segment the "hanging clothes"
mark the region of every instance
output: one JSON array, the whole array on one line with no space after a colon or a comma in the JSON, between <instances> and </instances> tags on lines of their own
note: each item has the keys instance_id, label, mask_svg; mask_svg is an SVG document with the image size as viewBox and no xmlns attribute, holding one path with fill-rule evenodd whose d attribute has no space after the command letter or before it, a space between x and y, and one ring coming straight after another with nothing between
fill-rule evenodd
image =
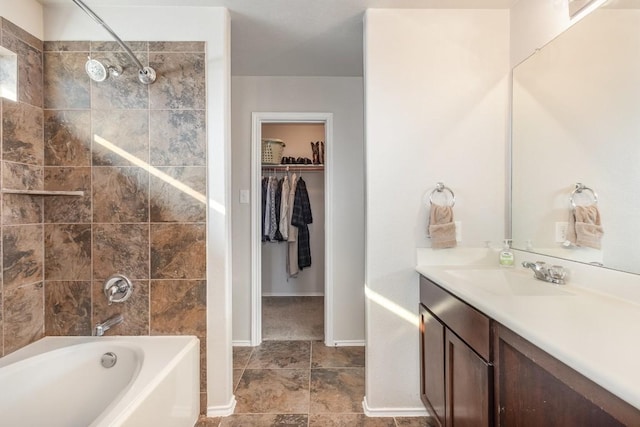
<instances>
[{"instance_id":1,"label":"hanging clothes","mask_svg":"<svg viewBox=\"0 0 640 427\"><path fill-rule=\"evenodd\" d=\"M268 185L268 177L262 177L262 214L261 219L262 237L261 239L264 243L267 239L266 237L267 235L267 225L266 219L267 207Z\"/></svg>"},{"instance_id":2,"label":"hanging clothes","mask_svg":"<svg viewBox=\"0 0 640 427\"><path fill-rule=\"evenodd\" d=\"M275 189L274 206L274 214L275 222L274 226L275 230L273 241L284 241L282 234L280 230L280 224L282 192L283 179L278 180L276 177Z\"/></svg>"},{"instance_id":3,"label":"hanging clothes","mask_svg":"<svg viewBox=\"0 0 640 427\"><path fill-rule=\"evenodd\" d=\"M297 258L298 264L298 268L301 270L307 267L311 266L311 261L310 238L308 225L313 223L311 207L305 181L300 177L297 182L294 199L294 203L291 220L291 224L298 228L298 254Z\"/></svg>"},{"instance_id":4,"label":"hanging clothes","mask_svg":"<svg viewBox=\"0 0 640 427\"><path fill-rule=\"evenodd\" d=\"M298 247L297 243L298 233L298 228L291 223L291 218L293 213L293 209L295 198L295 194L298 180L297 175L293 172L290 182L290 188L288 200L288 209L286 221L287 221L288 232L287 271L289 277L296 277L299 272L298 263Z\"/></svg>"},{"instance_id":5,"label":"hanging clothes","mask_svg":"<svg viewBox=\"0 0 640 427\"><path fill-rule=\"evenodd\" d=\"M285 175L282 180L281 193L280 213L279 230L283 241L288 241L289 221L289 195L290 189L289 178Z\"/></svg>"}]
</instances>

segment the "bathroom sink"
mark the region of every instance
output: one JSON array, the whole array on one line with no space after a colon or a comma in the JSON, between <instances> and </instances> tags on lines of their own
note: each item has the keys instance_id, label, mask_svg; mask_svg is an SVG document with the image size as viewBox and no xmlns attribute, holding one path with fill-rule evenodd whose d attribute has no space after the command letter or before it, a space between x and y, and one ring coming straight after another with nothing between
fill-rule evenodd
<instances>
[{"instance_id":1,"label":"bathroom sink","mask_svg":"<svg viewBox=\"0 0 640 427\"><path fill-rule=\"evenodd\" d=\"M561 288L562 285L557 285L534 279L529 270L485 269L447 269L443 271L457 281L463 281L474 287L491 294L501 296L570 296L575 295L571 292Z\"/></svg>"}]
</instances>

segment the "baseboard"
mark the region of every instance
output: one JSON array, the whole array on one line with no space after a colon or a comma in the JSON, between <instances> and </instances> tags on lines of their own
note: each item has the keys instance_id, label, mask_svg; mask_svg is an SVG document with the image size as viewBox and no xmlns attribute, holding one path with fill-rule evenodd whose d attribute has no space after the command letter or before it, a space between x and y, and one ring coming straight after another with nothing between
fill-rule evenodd
<instances>
[{"instance_id":1,"label":"baseboard","mask_svg":"<svg viewBox=\"0 0 640 427\"><path fill-rule=\"evenodd\" d=\"M320 296L318 297L324 296L324 292L268 292L263 292L262 295L264 297L303 297Z\"/></svg>"},{"instance_id":2,"label":"baseboard","mask_svg":"<svg viewBox=\"0 0 640 427\"><path fill-rule=\"evenodd\" d=\"M356 346L364 346L366 345L365 340L334 340L333 345L333 346L337 347Z\"/></svg>"},{"instance_id":3,"label":"baseboard","mask_svg":"<svg viewBox=\"0 0 640 427\"><path fill-rule=\"evenodd\" d=\"M232 341L232 346L237 347L251 347L251 341L249 340L238 340L236 341Z\"/></svg>"},{"instance_id":4,"label":"baseboard","mask_svg":"<svg viewBox=\"0 0 640 427\"><path fill-rule=\"evenodd\" d=\"M236 400L233 394L230 401L227 405L221 406L207 406L207 417L211 418L218 417L224 417L232 415L234 413L236 404Z\"/></svg>"},{"instance_id":5,"label":"baseboard","mask_svg":"<svg viewBox=\"0 0 640 427\"><path fill-rule=\"evenodd\" d=\"M430 413L424 407L406 408L372 408L368 405L366 396L365 395L362 405L365 415L369 417L417 417L430 416Z\"/></svg>"}]
</instances>

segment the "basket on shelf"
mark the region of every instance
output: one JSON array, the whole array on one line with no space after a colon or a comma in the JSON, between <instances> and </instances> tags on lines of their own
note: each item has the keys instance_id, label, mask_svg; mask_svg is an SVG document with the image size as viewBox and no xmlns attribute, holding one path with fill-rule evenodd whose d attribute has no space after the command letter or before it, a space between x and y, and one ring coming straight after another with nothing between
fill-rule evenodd
<instances>
[{"instance_id":1,"label":"basket on shelf","mask_svg":"<svg viewBox=\"0 0 640 427\"><path fill-rule=\"evenodd\" d=\"M283 150L285 146L283 140L267 138L269 139L262 139L262 164L280 164L282 159L283 154Z\"/></svg>"}]
</instances>

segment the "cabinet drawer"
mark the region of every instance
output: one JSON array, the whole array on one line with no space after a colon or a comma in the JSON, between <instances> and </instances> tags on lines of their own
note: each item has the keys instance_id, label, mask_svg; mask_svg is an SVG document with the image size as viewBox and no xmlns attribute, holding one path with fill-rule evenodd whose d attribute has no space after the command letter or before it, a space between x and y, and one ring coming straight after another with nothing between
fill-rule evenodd
<instances>
[{"instance_id":1,"label":"cabinet drawer","mask_svg":"<svg viewBox=\"0 0 640 427\"><path fill-rule=\"evenodd\" d=\"M420 278L420 302L449 328L486 360L491 362L490 347L490 319L479 311L467 304L440 287L437 284L422 276Z\"/></svg>"}]
</instances>

